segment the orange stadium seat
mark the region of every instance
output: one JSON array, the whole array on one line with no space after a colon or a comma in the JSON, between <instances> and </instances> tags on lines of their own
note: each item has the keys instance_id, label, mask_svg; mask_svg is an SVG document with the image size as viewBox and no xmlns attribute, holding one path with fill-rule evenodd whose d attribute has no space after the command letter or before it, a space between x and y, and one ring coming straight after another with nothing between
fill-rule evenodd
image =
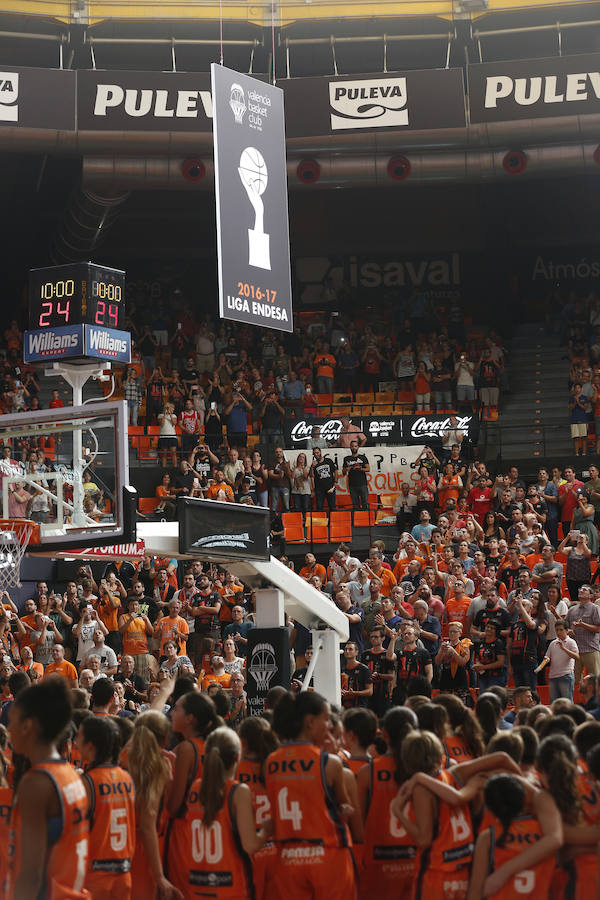
<instances>
[{"instance_id":1,"label":"orange stadium seat","mask_svg":"<svg viewBox=\"0 0 600 900\"><path fill-rule=\"evenodd\" d=\"M302 513L291 512L282 514L282 519L284 527L285 538L288 543L305 543L305 538L302 517Z\"/></svg>"}]
</instances>

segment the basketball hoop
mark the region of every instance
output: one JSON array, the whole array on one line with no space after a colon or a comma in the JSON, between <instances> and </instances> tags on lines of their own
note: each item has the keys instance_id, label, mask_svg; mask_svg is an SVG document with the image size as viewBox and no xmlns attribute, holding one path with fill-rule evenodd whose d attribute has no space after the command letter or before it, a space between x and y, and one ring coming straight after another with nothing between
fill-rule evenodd
<instances>
[{"instance_id":1,"label":"basketball hoop","mask_svg":"<svg viewBox=\"0 0 600 900\"><path fill-rule=\"evenodd\" d=\"M35 530L39 544L39 525L33 521L26 519L0 519L0 592L6 590L10 587L21 588L20 573L22 560L30 542L36 542Z\"/></svg>"}]
</instances>

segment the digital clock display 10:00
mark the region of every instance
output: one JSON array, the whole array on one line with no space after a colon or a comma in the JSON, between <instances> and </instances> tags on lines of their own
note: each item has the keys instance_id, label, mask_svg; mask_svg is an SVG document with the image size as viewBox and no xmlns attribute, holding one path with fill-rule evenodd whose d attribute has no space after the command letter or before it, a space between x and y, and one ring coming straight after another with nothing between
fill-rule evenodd
<instances>
[{"instance_id":1,"label":"digital clock display 10:00","mask_svg":"<svg viewBox=\"0 0 600 900\"><path fill-rule=\"evenodd\" d=\"M116 329L120 329L123 316L124 271L84 263L30 271L30 328L39 329L86 323Z\"/></svg>"}]
</instances>

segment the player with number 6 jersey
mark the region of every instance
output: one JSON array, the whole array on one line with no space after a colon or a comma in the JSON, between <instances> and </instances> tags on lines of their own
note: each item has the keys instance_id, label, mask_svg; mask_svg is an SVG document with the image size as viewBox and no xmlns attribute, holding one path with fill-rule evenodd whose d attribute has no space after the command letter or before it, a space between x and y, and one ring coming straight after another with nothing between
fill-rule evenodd
<instances>
[{"instance_id":1,"label":"player with number 6 jersey","mask_svg":"<svg viewBox=\"0 0 600 900\"><path fill-rule=\"evenodd\" d=\"M89 864L85 885L94 900L130 900L132 887L131 864L135 848L135 792L131 777L125 770L112 764L115 748L119 742L119 734L116 725L108 718L89 716L81 722L77 737L77 743L85 771L83 777L89 803L90 843Z\"/></svg>"},{"instance_id":2,"label":"player with number 6 jersey","mask_svg":"<svg viewBox=\"0 0 600 900\"><path fill-rule=\"evenodd\" d=\"M293 900L325 897L329 900L352 900L356 895L356 881L351 851L351 839L344 819L353 812L344 783L344 769L340 758L321 749L331 730L331 713L328 703L316 692L304 692L297 695L285 694L275 707L273 728L285 744L266 759L265 780L273 816L278 855L273 878L267 888L267 900L279 900L284 896Z\"/></svg>"},{"instance_id":3,"label":"player with number 6 jersey","mask_svg":"<svg viewBox=\"0 0 600 900\"><path fill-rule=\"evenodd\" d=\"M382 722L382 733L388 747L387 753L369 761L360 771L358 777L358 793L365 826L362 868L360 872L360 900L371 900L375 895L381 900L406 900L410 899L415 870L417 848L414 841L392 810L392 803L397 794L399 786L405 779L400 757L401 747L405 737L417 727L417 719L413 711L405 707L397 707L387 712Z\"/></svg>"}]
</instances>

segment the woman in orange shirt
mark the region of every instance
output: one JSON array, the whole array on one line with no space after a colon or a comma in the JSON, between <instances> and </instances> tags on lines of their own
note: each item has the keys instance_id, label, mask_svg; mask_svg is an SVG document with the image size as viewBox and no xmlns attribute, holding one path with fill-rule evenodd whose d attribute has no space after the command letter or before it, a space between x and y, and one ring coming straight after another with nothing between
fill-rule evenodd
<instances>
[{"instance_id":1,"label":"woman in orange shirt","mask_svg":"<svg viewBox=\"0 0 600 900\"><path fill-rule=\"evenodd\" d=\"M243 754L237 769L237 778L240 783L245 784L250 788L257 830L264 826L271 814L270 804L264 781L264 765L268 756L278 748L279 744L277 737L265 719L258 717L248 717L242 721L239 730ZM273 866L277 853L274 843L269 841L263 848L253 855L252 862L254 887L256 900L264 900L266 885L270 879Z\"/></svg>"},{"instance_id":2,"label":"woman in orange shirt","mask_svg":"<svg viewBox=\"0 0 600 900\"><path fill-rule=\"evenodd\" d=\"M104 642L118 654L121 650L121 636L118 627L118 614L120 606L120 599L109 591L109 587L106 580L102 579L99 586L99 596L97 601L94 605L100 619L108 631Z\"/></svg>"},{"instance_id":3,"label":"woman in orange shirt","mask_svg":"<svg viewBox=\"0 0 600 900\"><path fill-rule=\"evenodd\" d=\"M267 891L268 899L308 900L315 897L326 897L330 900L348 900L355 897L355 877L350 838L344 819L353 813L346 790L343 765L340 758L322 749L331 729L331 712L328 702L317 693L308 691L293 695L286 692L275 708L273 726L277 734L285 743L266 760L265 781L275 823L275 841L278 847L278 855Z\"/></svg>"},{"instance_id":4,"label":"woman in orange shirt","mask_svg":"<svg viewBox=\"0 0 600 900\"><path fill-rule=\"evenodd\" d=\"M191 841L187 847L186 883L185 898L208 896L233 900L249 900L253 895L249 857L261 850L272 832L272 820L268 819L260 829L256 830L251 789L245 784L241 784L234 779L241 756L241 743L236 733L228 727L219 727L207 738L203 778L194 782L188 798L191 820Z\"/></svg>"},{"instance_id":5,"label":"woman in orange shirt","mask_svg":"<svg viewBox=\"0 0 600 900\"><path fill-rule=\"evenodd\" d=\"M162 861L167 820L165 802L172 776L171 754L167 755L164 749L171 733L169 720L161 713L154 711L141 713L135 721L133 736L124 751L128 770L134 783L136 795L136 843L131 871L133 888L132 900L147 900L157 895L162 900L183 900L183 895L165 876Z\"/></svg>"},{"instance_id":6,"label":"woman in orange shirt","mask_svg":"<svg viewBox=\"0 0 600 900\"><path fill-rule=\"evenodd\" d=\"M10 709L9 722L10 737L14 753L26 757L32 765L18 783L11 819L8 896L18 898L51 897L57 900L89 900L89 894L84 888L87 867L89 830L87 796L82 779L72 766L59 756L57 744L71 719L72 710L69 687L62 678L52 677L19 693Z\"/></svg>"},{"instance_id":7,"label":"woman in orange shirt","mask_svg":"<svg viewBox=\"0 0 600 900\"><path fill-rule=\"evenodd\" d=\"M186 799L193 782L202 777L204 756L205 740L208 734L217 727L219 721L213 701L207 695L191 691L184 694L177 701L172 711L171 718L173 731L184 739L176 746L174 771L166 806L168 812L171 817L169 824L165 857L165 871L173 883L184 893L188 884L185 866L188 860L191 838L191 824L188 816Z\"/></svg>"},{"instance_id":8,"label":"woman in orange shirt","mask_svg":"<svg viewBox=\"0 0 600 900\"><path fill-rule=\"evenodd\" d=\"M88 715L80 724L77 739L77 744L85 770L83 776L90 808L90 860L85 885L94 900L130 900L132 887L131 864L135 847L135 793L130 775L122 768L113 764L116 749L121 741L117 727L110 718Z\"/></svg>"}]
</instances>

